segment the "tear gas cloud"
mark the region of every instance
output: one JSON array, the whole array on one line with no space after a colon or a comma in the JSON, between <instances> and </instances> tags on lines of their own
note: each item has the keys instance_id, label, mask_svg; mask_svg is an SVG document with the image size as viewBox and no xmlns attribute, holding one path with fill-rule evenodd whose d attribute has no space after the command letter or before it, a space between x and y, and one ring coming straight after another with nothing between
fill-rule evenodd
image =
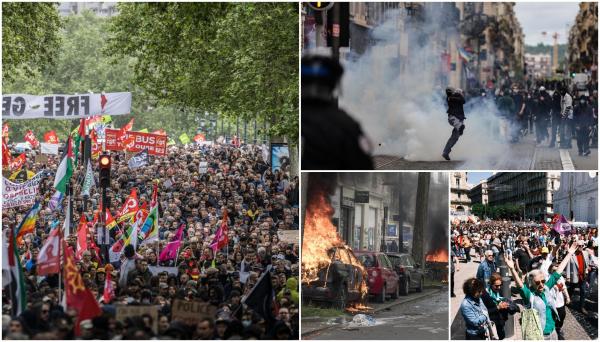
<instances>
[{"instance_id":1,"label":"tear gas cloud","mask_svg":"<svg viewBox=\"0 0 600 342\"><path fill-rule=\"evenodd\" d=\"M404 9L388 11L384 22L372 30L371 37L376 43L357 59L344 61L345 71L341 86L340 105L359 121L374 146L374 155L392 155L415 161L426 161L441 160L441 153L452 130L447 121L445 91L446 84L440 84L438 75L440 68L442 50L433 48L436 35L450 33L457 27L439 27L445 14L440 6L427 6L423 20L413 25L407 24L403 33L398 27L398 16L405 17ZM500 133L506 127L492 99L476 98L465 105L465 131L451 153L451 159L465 161L465 167L488 169L499 160L509 158L509 145ZM409 57L403 66L393 57L403 39L408 40Z\"/></svg>"}]
</instances>

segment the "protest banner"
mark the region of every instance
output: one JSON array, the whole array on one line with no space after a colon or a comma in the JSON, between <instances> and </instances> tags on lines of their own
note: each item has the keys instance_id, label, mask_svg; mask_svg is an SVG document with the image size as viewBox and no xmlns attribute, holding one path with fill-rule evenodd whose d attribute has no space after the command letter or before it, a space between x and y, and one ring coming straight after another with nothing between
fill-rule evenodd
<instances>
[{"instance_id":1,"label":"protest banner","mask_svg":"<svg viewBox=\"0 0 600 342\"><path fill-rule=\"evenodd\" d=\"M3 198L2 207L4 209L21 206L28 206L33 204L37 195L40 181L44 178L45 172L41 171L29 180L23 183L15 183L3 177L2 190L2 194Z\"/></svg>"},{"instance_id":2,"label":"protest banner","mask_svg":"<svg viewBox=\"0 0 600 342\"><path fill-rule=\"evenodd\" d=\"M279 230L277 233L280 241L282 241L291 244L298 244L299 242L299 230Z\"/></svg>"},{"instance_id":3,"label":"protest banner","mask_svg":"<svg viewBox=\"0 0 600 342\"><path fill-rule=\"evenodd\" d=\"M136 169L140 167L145 166L147 165L149 161L148 154L148 150L144 150L134 155L129 159L128 163L128 167L132 170Z\"/></svg>"},{"instance_id":4,"label":"protest banner","mask_svg":"<svg viewBox=\"0 0 600 342\"><path fill-rule=\"evenodd\" d=\"M47 143L41 143L41 153L44 154L58 155L59 153L59 144Z\"/></svg>"},{"instance_id":5,"label":"protest banner","mask_svg":"<svg viewBox=\"0 0 600 342\"><path fill-rule=\"evenodd\" d=\"M149 265L148 268L152 274L156 276L160 273L165 271L169 274L178 275L179 271L177 267L159 266L153 266Z\"/></svg>"},{"instance_id":6,"label":"protest banner","mask_svg":"<svg viewBox=\"0 0 600 342\"><path fill-rule=\"evenodd\" d=\"M187 301L179 299L174 299L172 306L172 320L181 320L187 324L194 325L206 318L215 319L216 307L209 303L197 301Z\"/></svg>"},{"instance_id":7,"label":"protest banner","mask_svg":"<svg viewBox=\"0 0 600 342\"><path fill-rule=\"evenodd\" d=\"M2 106L2 119L33 119L37 118L56 119L66 119L70 120L90 117L93 115L122 115L129 114L131 109L131 101L132 97L130 92L119 92L115 93L106 93L90 94L68 95L58 94L41 96L24 94L9 94L3 95Z\"/></svg>"},{"instance_id":8,"label":"protest banner","mask_svg":"<svg viewBox=\"0 0 600 342\"><path fill-rule=\"evenodd\" d=\"M123 133L125 142L126 141L133 137L133 143L126 149L130 152L139 152L148 149L148 154L162 156L166 154L166 149L168 137L163 135L131 131ZM118 138L122 132L119 130L106 128L105 131L105 137L106 141L105 146L106 150L120 151L124 150L124 146Z\"/></svg>"},{"instance_id":9,"label":"protest banner","mask_svg":"<svg viewBox=\"0 0 600 342\"><path fill-rule=\"evenodd\" d=\"M116 305L116 320L123 322L126 318L140 316L145 315L149 315L152 319L153 324L152 327L154 333L158 333L158 312L160 307L156 305L138 305L134 306L126 305Z\"/></svg>"}]
</instances>

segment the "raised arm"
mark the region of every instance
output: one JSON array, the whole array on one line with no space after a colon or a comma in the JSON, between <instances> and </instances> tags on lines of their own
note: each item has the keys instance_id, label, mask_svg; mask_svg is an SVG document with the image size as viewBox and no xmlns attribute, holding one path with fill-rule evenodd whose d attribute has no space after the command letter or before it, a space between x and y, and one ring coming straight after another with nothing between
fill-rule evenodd
<instances>
[{"instance_id":1,"label":"raised arm","mask_svg":"<svg viewBox=\"0 0 600 342\"><path fill-rule=\"evenodd\" d=\"M512 256L507 253L504 254L504 259L507 266L510 270L513 277L517 286L519 289L523 287L523 283L519 275L515 269L515 264L512 258Z\"/></svg>"},{"instance_id":2,"label":"raised arm","mask_svg":"<svg viewBox=\"0 0 600 342\"><path fill-rule=\"evenodd\" d=\"M568 250L568 254L564 257L562 261L559 265L556 271L559 274L563 272L569 262L571 257L575 252L577 249L577 243L576 241L571 244L571 245Z\"/></svg>"}]
</instances>

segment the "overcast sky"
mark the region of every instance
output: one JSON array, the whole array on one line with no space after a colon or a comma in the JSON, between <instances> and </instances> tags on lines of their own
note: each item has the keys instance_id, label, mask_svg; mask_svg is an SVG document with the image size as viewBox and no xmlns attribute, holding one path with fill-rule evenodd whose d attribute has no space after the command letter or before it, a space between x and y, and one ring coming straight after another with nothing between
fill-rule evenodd
<instances>
[{"instance_id":1,"label":"overcast sky","mask_svg":"<svg viewBox=\"0 0 600 342\"><path fill-rule=\"evenodd\" d=\"M560 2L549 2L545 3L539 2L517 2L514 8L518 19L523 29L525 36L525 43L528 45L536 45L541 42L548 45L553 43L552 35L555 31L559 33L559 44L566 43L568 39L567 32L568 30L567 25L570 27L574 22L579 9L579 2L573 2L568 3ZM549 34L544 38L541 34L544 30Z\"/></svg>"}]
</instances>

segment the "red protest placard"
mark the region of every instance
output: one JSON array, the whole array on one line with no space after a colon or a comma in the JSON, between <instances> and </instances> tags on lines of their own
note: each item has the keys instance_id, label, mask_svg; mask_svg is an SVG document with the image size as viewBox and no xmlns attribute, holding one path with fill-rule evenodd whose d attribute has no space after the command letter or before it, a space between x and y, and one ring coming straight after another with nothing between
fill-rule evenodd
<instances>
[{"instance_id":1,"label":"red protest placard","mask_svg":"<svg viewBox=\"0 0 600 342\"><path fill-rule=\"evenodd\" d=\"M128 142L127 147L127 152L139 152L148 149L148 154L162 156L166 154L166 149L168 136L148 133L130 131L124 133L125 136L123 141ZM121 133L121 130L111 129L105 129L106 139L106 144L105 146L107 150L122 151L125 147L123 143L118 139Z\"/></svg>"}]
</instances>

